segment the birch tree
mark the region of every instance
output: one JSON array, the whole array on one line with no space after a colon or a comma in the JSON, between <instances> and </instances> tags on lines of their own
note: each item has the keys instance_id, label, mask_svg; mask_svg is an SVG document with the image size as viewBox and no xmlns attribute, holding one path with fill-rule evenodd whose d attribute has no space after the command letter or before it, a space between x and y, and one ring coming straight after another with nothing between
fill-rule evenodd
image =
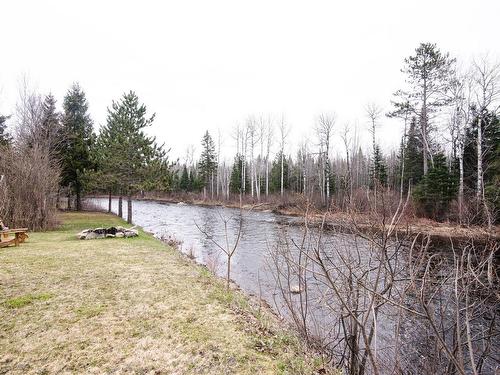
<instances>
[{"instance_id":1,"label":"birch tree","mask_svg":"<svg viewBox=\"0 0 500 375\"><path fill-rule=\"evenodd\" d=\"M285 120L284 115L282 115L280 121L279 125L280 139L280 150L281 166L281 170L280 193L282 198L284 194L284 171L285 173L284 167L285 169L284 151L286 143L286 140L289 134L290 130L290 129Z\"/></svg>"},{"instance_id":2,"label":"birch tree","mask_svg":"<svg viewBox=\"0 0 500 375\"><path fill-rule=\"evenodd\" d=\"M335 114L321 114L318 118L316 128L316 130L320 146L320 156L324 167L323 172L325 184L321 187L324 190L325 202L324 202L327 209L329 208L330 202L330 178L331 174L330 161L330 152L331 140L333 133L335 122Z\"/></svg>"},{"instance_id":3,"label":"birch tree","mask_svg":"<svg viewBox=\"0 0 500 375\"><path fill-rule=\"evenodd\" d=\"M483 175L484 171L483 158L483 130L488 124L486 115L488 111L492 113L497 113L499 108L498 101L500 98L500 63L491 63L486 55L473 62L473 78L475 85L475 99L478 122L477 127L477 171L476 198L479 204L482 202L488 222L490 228L492 224L491 216L489 212L488 206L484 198L484 182Z\"/></svg>"}]
</instances>

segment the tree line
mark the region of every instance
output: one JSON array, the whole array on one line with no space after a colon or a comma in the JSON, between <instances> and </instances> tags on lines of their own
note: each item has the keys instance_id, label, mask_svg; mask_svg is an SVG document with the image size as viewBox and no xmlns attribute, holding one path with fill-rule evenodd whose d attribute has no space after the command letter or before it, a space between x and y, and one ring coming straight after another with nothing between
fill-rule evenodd
<instances>
[{"instance_id":1,"label":"tree line","mask_svg":"<svg viewBox=\"0 0 500 375\"><path fill-rule=\"evenodd\" d=\"M60 114L56 108L56 100L51 93L43 97L30 89L24 81L14 116L14 130L8 133L6 123L10 116L0 116L0 173L2 180L0 187L1 198L0 216L11 225L25 225L35 229L47 228L54 220L54 208L60 204L63 195L67 196L67 209L82 210L82 194L94 191L104 191L120 196L120 215L122 208L122 196L128 196L128 222L132 221L131 195L141 190L169 191L170 166L163 146L158 144L154 138L145 134L144 129L150 126L154 120L154 115L148 117L146 106L140 103L137 95L132 91L126 93L117 101L113 101L108 109L107 122L96 135L89 112L89 105L83 90L77 83L73 84L63 99L63 110ZM29 219L33 215L27 213L40 211L37 219ZM40 176L34 179L34 170Z\"/></svg>"},{"instance_id":2,"label":"tree line","mask_svg":"<svg viewBox=\"0 0 500 375\"><path fill-rule=\"evenodd\" d=\"M403 60L404 85L394 94L390 109L371 103L365 106L366 124L371 136L371 146L368 150L361 145L358 129L350 123L339 124L334 112L319 114L312 129L313 137L302 139L294 153L288 152L291 127L283 116L259 115L249 116L243 125L235 126L231 135L235 145L234 161L226 162L221 155L222 144L229 138L219 133L215 140L207 130L202 137L200 158L195 158L195 149L189 147L183 160L169 161L167 149L144 131L154 123L155 116L147 114L147 108L131 90L109 106L106 122L96 135L84 90L75 83L64 96L61 114L57 111L55 98L50 94L44 97L23 85L14 114L0 116L1 174L5 176L3 190L7 189L13 178L8 179L7 150L11 153L10 163L15 163L26 150L34 150L45 155L47 175L55 174L56 188L44 195L53 197L57 205L63 195L67 196L68 208L82 209L82 194L90 192L106 193L119 196L119 210L122 215L122 196L128 199L128 220L132 221L131 203L133 194L152 192L159 194L187 194L220 201L236 200L269 201L285 204L304 199L319 209L366 211L381 192L396 199L406 196L411 197L417 215L440 220L455 220L465 224L476 223L492 225L498 221L500 206L500 124L499 115L500 83L500 64L491 63L486 57L477 59L466 69L459 69L455 58L443 52L435 44L422 43L415 50L414 54ZM381 148L378 130L385 117L398 119L403 132L399 149L384 154ZM14 129L8 132L6 124L13 115ZM4 208L7 218L15 208ZM342 142L334 144L334 135Z\"/></svg>"},{"instance_id":3,"label":"tree line","mask_svg":"<svg viewBox=\"0 0 500 375\"><path fill-rule=\"evenodd\" d=\"M417 215L440 220L451 219L465 224L484 223L491 225L497 221L500 207L500 124L499 115L500 83L500 65L488 61L487 57L476 59L468 69L459 69L455 58L443 52L435 44L422 43L415 49L415 53L404 60L402 71L405 77L403 88L394 93L390 110L386 111L379 105L370 102L365 108L367 127L371 136L371 147L368 151L361 146L358 130L352 123L338 124L334 113L324 113L317 116L312 139L303 139L295 153L287 155L286 150L290 128L283 117L262 116L249 116L243 126L236 126L232 134L236 149L232 165L220 159L220 134L218 148L207 130L202 141L202 158L198 163L193 157L193 149L188 149L185 159L175 164L172 179L172 190L178 192L203 192L203 196L223 200L243 198L257 201L302 196L320 208L344 210L353 205L361 210L368 206L367 199L376 199L377 190L394 195L395 199L403 195L411 195ZM377 130L385 117L398 119L403 129L399 150L383 154ZM338 135L342 143L333 145L333 135ZM334 148L338 155L332 155Z\"/></svg>"}]
</instances>

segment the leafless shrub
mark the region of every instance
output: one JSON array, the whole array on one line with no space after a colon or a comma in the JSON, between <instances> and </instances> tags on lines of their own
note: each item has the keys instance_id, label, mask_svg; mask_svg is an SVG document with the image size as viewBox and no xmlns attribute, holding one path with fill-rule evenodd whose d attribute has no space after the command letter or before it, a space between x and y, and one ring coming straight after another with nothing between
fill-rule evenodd
<instances>
[{"instance_id":1,"label":"leafless shrub","mask_svg":"<svg viewBox=\"0 0 500 375\"><path fill-rule=\"evenodd\" d=\"M52 227L56 223L55 212L55 204L59 178L59 171L53 164L52 160L44 148L37 147L25 148L9 147L0 151L0 175L4 175L0 189L0 216L6 225L13 227L27 227L32 230L40 230Z\"/></svg>"},{"instance_id":2,"label":"leafless shrub","mask_svg":"<svg viewBox=\"0 0 500 375\"><path fill-rule=\"evenodd\" d=\"M307 212L304 219L304 231L301 238L291 238L285 228L271 251L271 261L278 291L277 307L282 314L289 317L308 343L321 346L335 364L350 374L411 373L451 373L466 374L494 373L499 365L497 360L499 327L497 314L499 302L497 265L499 247L498 243L480 244L471 242L459 247L451 241L448 249L433 249L430 237L411 236L399 230L409 203L401 198L396 208L391 212L391 204L386 204L386 197L381 193L371 211L371 228L359 224L355 214L348 223L349 233L325 232L326 215L321 228L310 227Z\"/></svg>"},{"instance_id":3,"label":"leafless shrub","mask_svg":"<svg viewBox=\"0 0 500 375\"><path fill-rule=\"evenodd\" d=\"M207 255L206 260L206 265L209 271L214 274L218 274L221 265L220 254L217 252L212 252Z\"/></svg>"},{"instance_id":4,"label":"leafless shrub","mask_svg":"<svg viewBox=\"0 0 500 375\"><path fill-rule=\"evenodd\" d=\"M185 253L188 258L193 260L197 258L196 257L195 252L193 246L190 246L186 251Z\"/></svg>"},{"instance_id":5,"label":"leafless shrub","mask_svg":"<svg viewBox=\"0 0 500 375\"><path fill-rule=\"evenodd\" d=\"M163 234L158 237L162 242L176 250L180 250L182 245L183 241L178 239L174 236L169 234Z\"/></svg>"},{"instance_id":6,"label":"leafless shrub","mask_svg":"<svg viewBox=\"0 0 500 375\"><path fill-rule=\"evenodd\" d=\"M223 241L218 241L212 233L208 233L205 229L201 228L196 222L195 224L199 231L209 240L220 250L226 255L226 286L228 290L230 286L231 264L231 260L237 249L241 238L243 226L243 211L240 207L238 219L237 217L238 223L238 227L235 238L231 239L229 235L228 227L230 220L234 219L233 217L228 217L224 216L222 212L219 212L219 216L222 224L223 232Z\"/></svg>"}]
</instances>

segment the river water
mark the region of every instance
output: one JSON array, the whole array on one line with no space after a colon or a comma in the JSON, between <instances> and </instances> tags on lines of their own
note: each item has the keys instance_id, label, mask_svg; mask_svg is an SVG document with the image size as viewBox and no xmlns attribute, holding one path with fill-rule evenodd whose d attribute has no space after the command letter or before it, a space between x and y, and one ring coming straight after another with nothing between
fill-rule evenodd
<instances>
[{"instance_id":1,"label":"river water","mask_svg":"<svg viewBox=\"0 0 500 375\"><path fill-rule=\"evenodd\" d=\"M230 244L234 243L239 227L239 210L230 208L209 207L181 204L162 203L150 201L133 201L133 223L152 233L159 238L174 238L181 242L180 247L181 252L193 254L197 262L204 264L218 265L217 272L220 276L225 276L225 256L212 240L225 245L223 219L227 221ZM274 244L284 227L293 236L298 238L301 234L299 228L287 226L298 218L277 215L271 212L253 211L244 211L241 238L236 252L232 259L231 279L247 292L253 295L262 297L271 303L275 287L274 279L268 270L268 248ZM92 202L107 211L108 199L93 198ZM112 212L118 213L118 200L112 200ZM127 202L123 201L123 214L125 220L127 209Z\"/></svg>"},{"instance_id":2,"label":"river water","mask_svg":"<svg viewBox=\"0 0 500 375\"><path fill-rule=\"evenodd\" d=\"M133 222L159 238L174 238L181 243L179 247L182 252L194 256L197 262L208 265L221 276L225 276L225 256L214 242L226 247L224 224L226 220L229 245L233 244L240 226L240 210L231 208L213 207L145 201L133 201ZM302 219L261 211L242 211L242 229L240 241L232 261L231 279L246 292L264 300L280 314L291 319L284 306L285 304L276 282L276 270L270 256L277 243L286 238L289 243L298 244L304 237L304 228L295 224ZM424 368L433 348L427 348L424 342L426 335L425 329L412 319L402 323L399 333L395 334L395 318L392 310L381 311L377 322L376 345L378 349L377 355L385 361L390 369L394 359L394 340L401 340L404 353L402 358L398 359L405 365L406 373L429 373ZM308 289L312 291L309 296L313 301L317 301L316 309L311 305L309 313L313 334L324 335L326 331L331 329L330 335L335 335L336 330L329 318L329 310L325 309L321 301L325 298L321 291L320 282L314 277L310 277ZM370 251L372 245L367 241L352 235L325 232L321 234L323 244L332 248L343 248L346 253L352 248L357 248L361 263L364 252ZM106 211L109 203L106 198L91 198L90 202ZM118 213L118 203L116 199L112 201L112 212ZM125 217L127 210L127 202L123 201L123 212Z\"/></svg>"}]
</instances>

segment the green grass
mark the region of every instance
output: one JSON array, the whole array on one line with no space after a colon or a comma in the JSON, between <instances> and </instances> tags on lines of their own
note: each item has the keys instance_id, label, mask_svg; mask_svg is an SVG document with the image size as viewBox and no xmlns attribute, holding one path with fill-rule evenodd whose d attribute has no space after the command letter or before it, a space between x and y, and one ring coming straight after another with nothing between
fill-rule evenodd
<instances>
[{"instance_id":1,"label":"green grass","mask_svg":"<svg viewBox=\"0 0 500 375\"><path fill-rule=\"evenodd\" d=\"M35 302L38 301L45 301L52 297L52 295L48 293L41 293L43 294L31 295L26 295L12 298L5 301L4 304L6 307L15 309L16 308L20 308Z\"/></svg>"},{"instance_id":2,"label":"green grass","mask_svg":"<svg viewBox=\"0 0 500 375\"><path fill-rule=\"evenodd\" d=\"M320 358L306 350L299 339L279 325L272 315L256 307L239 291L227 291L223 281L142 231L138 238L79 241L74 234L86 228L126 225L119 217L100 213L65 213L60 216L61 225L58 230L31 234L27 242L18 247L0 249L0 373L162 373L195 374L310 374L323 367Z\"/></svg>"}]
</instances>

